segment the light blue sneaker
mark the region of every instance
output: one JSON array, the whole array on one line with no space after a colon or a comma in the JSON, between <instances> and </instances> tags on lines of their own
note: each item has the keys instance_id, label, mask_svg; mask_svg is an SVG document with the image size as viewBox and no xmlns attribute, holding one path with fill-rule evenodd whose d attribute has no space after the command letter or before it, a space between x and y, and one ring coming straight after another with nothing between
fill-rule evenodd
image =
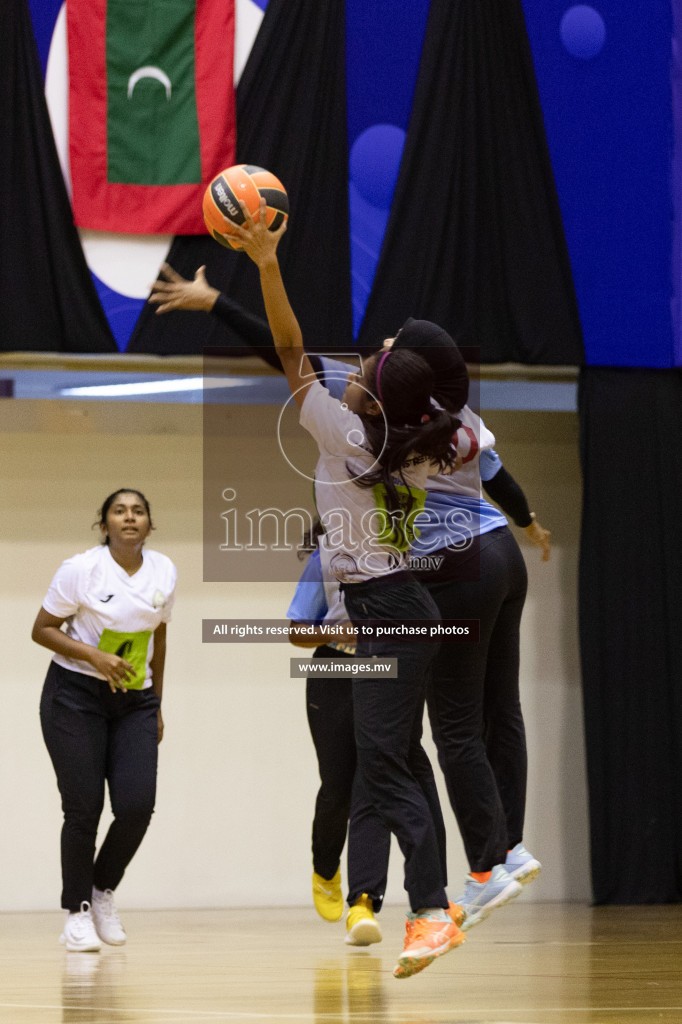
<instances>
[{"instance_id":1,"label":"light blue sneaker","mask_svg":"<svg viewBox=\"0 0 682 1024\"><path fill-rule=\"evenodd\" d=\"M518 843L507 855L504 866L507 872L523 886L533 881L539 874L541 870L541 863L524 847L522 843Z\"/></svg>"},{"instance_id":2,"label":"light blue sneaker","mask_svg":"<svg viewBox=\"0 0 682 1024\"><path fill-rule=\"evenodd\" d=\"M520 894L522 890L521 884L511 876L503 865L496 865L493 869L490 879L486 882L479 882L469 875L463 895L455 899L455 903L460 905L464 911L466 916L461 926L461 931L466 931L482 921L496 908L503 905Z\"/></svg>"}]
</instances>

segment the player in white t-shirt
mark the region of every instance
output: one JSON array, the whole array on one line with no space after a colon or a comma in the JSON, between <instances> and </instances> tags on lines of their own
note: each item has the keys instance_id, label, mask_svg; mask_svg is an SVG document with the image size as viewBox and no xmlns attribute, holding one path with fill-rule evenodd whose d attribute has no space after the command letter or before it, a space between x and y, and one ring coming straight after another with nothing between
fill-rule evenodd
<instances>
[{"instance_id":1,"label":"player in white t-shirt","mask_svg":"<svg viewBox=\"0 0 682 1024\"><path fill-rule=\"evenodd\" d=\"M407 569L415 515L424 502L427 476L454 465L453 418L431 402L433 375L427 364L412 352L380 353L365 362L360 373L351 375L341 403L318 382L302 344L300 328L287 298L275 250L283 231L269 232L265 224L265 205L256 224L244 204L245 225L237 230L243 247L258 266L265 307L277 351L305 427L317 441L320 455L315 474L318 511L326 532L319 550L341 585L350 619L360 631L356 655L361 659L396 657L398 678L389 679L370 674L353 678L353 699L357 755L356 783L398 839L405 858L405 885L410 903L404 948L393 975L406 978L463 942L463 935L449 915L445 873L430 806L411 769L416 756L423 753L420 742L425 678L437 646L428 641L430 627L438 618L435 604Z\"/></svg>"},{"instance_id":2,"label":"player in white t-shirt","mask_svg":"<svg viewBox=\"0 0 682 1024\"><path fill-rule=\"evenodd\" d=\"M127 941L113 902L113 893L144 836L155 805L157 749L163 733L161 706L167 627L174 600L177 571L171 560L158 552L142 549L152 527L148 500L138 491L125 488L112 493L101 506L99 523L104 543L66 560L55 573L34 625L31 638L54 652L41 698L41 722L45 741L56 772L64 814L61 842L62 866L62 907L68 911L62 939L69 951L98 951L103 941L116 946ZM114 819L95 859L97 830L107 783Z\"/></svg>"},{"instance_id":3,"label":"player in white t-shirt","mask_svg":"<svg viewBox=\"0 0 682 1024\"><path fill-rule=\"evenodd\" d=\"M504 516L481 496L482 477L488 493L507 511L548 559L550 534L535 519L520 488L503 468L493 449L495 438L467 405L468 377L462 356L453 340L437 325L408 320L391 345L392 351L403 349L420 352L435 372L437 383L433 396L461 420L457 438L459 471L430 478L418 543L413 548L413 559L428 551L418 575L437 604L443 621L474 618L480 623L478 644L443 643L435 661L426 696L430 721L450 799L471 869L457 902L465 911L464 931L486 918L491 911L512 899L539 873L541 865L522 844L525 813L527 762L525 732L519 693L519 632L527 585L525 562Z\"/></svg>"}]
</instances>

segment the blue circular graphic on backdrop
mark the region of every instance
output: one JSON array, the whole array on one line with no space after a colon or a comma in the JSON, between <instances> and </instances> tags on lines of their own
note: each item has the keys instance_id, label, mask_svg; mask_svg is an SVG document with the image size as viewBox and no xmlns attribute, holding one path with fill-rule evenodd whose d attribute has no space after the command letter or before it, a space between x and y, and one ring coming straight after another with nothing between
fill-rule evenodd
<instances>
[{"instance_id":1,"label":"blue circular graphic on backdrop","mask_svg":"<svg viewBox=\"0 0 682 1024\"><path fill-rule=\"evenodd\" d=\"M563 44L566 49L572 56L586 60L593 58L600 52L605 42L606 30L603 18L592 6L580 4L568 9L561 20L560 33Z\"/></svg>"},{"instance_id":2,"label":"blue circular graphic on backdrop","mask_svg":"<svg viewBox=\"0 0 682 1024\"><path fill-rule=\"evenodd\" d=\"M45 75L50 46L55 25L63 0L29 0L29 6L34 34L38 50L43 76Z\"/></svg>"},{"instance_id":3,"label":"blue circular graphic on backdrop","mask_svg":"<svg viewBox=\"0 0 682 1024\"><path fill-rule=\"evenodd\" d=\"M405 138L405 133L402 129L390 124L375 124L361 133L355 141L350 151L349 164L350 179L362 198L376 207L386 208L390 207L398 176Z\"/></svg>"}]
</instances>

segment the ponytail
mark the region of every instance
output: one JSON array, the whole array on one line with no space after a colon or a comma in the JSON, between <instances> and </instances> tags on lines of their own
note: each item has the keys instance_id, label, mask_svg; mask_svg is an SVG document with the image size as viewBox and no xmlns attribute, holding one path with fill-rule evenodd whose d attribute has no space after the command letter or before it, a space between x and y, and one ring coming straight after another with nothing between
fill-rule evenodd
<instances>
[{"instance_id":1,"label":"ponytail","mask_svg":"<svg viewBox=\"0 0 682 1024\"><path fill-rule=\"evenodd\" d=\"M453 436L460 424L454 416L434 404L430 398L434 384L434 374L422 357L406 349L383 353L369 365L368 389L380 402L383 414L363 417L367 443L377 461L373 468L359 477L352 474L358 485L366 487L382 486L386 496L386 510L390 516L409 515L414 505L415 497L405 479L405 471L416 455L436 464L441 473L453 467L456 455L452 442ZM407 490L406 499L398 492L396 477Z\"/></svg>"}]
</instances>

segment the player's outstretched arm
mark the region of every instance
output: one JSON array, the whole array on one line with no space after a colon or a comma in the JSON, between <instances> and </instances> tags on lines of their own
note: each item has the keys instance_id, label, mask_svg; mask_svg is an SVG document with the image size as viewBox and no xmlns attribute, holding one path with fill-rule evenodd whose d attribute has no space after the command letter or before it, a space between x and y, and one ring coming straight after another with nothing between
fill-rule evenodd
<instances>
[{"instance_id":1,"label":"player's outstretched arm","mask_svg":"<svg viewBox=\"0 0 682 1024\"><path fill-rule=\"evenodd\" d=\"M211 312L220 294L219 290L210 286L206 279L204 266L198 268L192 280L185 279L165 261L159 270L159 276L152 286L148 302L157 305L156 314L164 313L174 310L190 310Z\"/></svg>"},{"instance_id":2,"label":"player's outstretched arm","mask_svg":"<svg viewBox=\"0 0 682 1024\"><path fill-rule=\"evenodd\" d=\"M255 222L244 201L239 200L245 219L243 224L234 228L245 251L258 267L266 313L276 349L296 403L301 407L310 386L316 380L313 368L304 351L301 330L286 293L277 255L277 246L287 226L286 220L276 231L270 231L266 225L266 199L261 197L259 220Z\"/></svg>"},{"instance_id":3,"label":"player's outstretched arm","mask_svg":"<svg viewBox=\"0 0 682 1024\"><path fill-rule=\"evenodd\" d=\"M157 305L156 314L165 313L173 310L204 311L213 315L239 336L253 353L275 369L281 371L281 364L274 351L273 340L267 321L251 312L222 292L208 284L205 274L206 269L203 265L196 272L193 280L185 279L168 263L164 262L160 269L158 278L150 287L149 303Z\"/></svg>"}]
</instances>

